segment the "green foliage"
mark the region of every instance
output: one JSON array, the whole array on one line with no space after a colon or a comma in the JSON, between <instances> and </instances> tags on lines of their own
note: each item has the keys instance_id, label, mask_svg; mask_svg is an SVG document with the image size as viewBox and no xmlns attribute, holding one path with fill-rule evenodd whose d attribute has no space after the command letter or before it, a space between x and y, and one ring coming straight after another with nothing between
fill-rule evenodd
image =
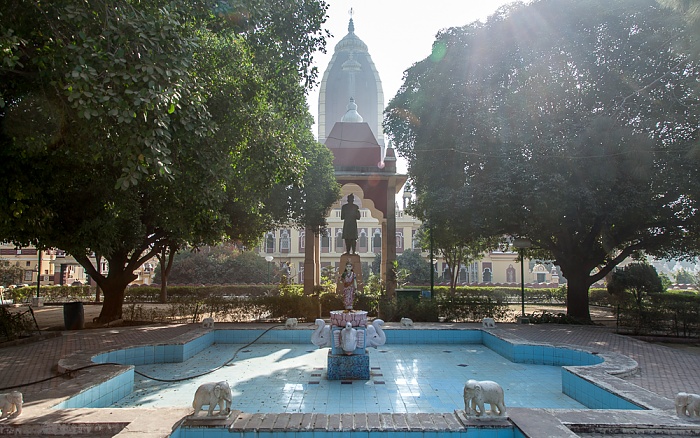
<instances>
[{"instance_id":1,"label":"green foliage","mask_svg":"<svg viewBox=\"0 0 700 438\"><path fill-rule=\"evenodd\" d=\"M697 137L700 121L697 62L682 48L696 38L682 15L659 7L653 0L553 0L506 5L484 23L476 22L463 27L442 30L434 43L435 53L409 68L403 85L386 110L384 126L399 152L409 160L409 173L417 195L412 211L434 221L438 229L447 224L451 235L483 237L508 235L528 237L544 259L555 260L568 281L567 315L590 321L588 288L628 257L642 251L653 255L694 254L700 249L700 201L696 195L700 190Z\"/></svg>"},{"instance_id":2,"label":"green foliage","mask_svg":"<svg viewBox=\"0 0 700 438\"><path fill-rule=\"evenodd\" d=\"M40 286L39 295L44 298L44 303L59 303L79 301L84 302L89 302L94 300L94 295L89 285L79 286L55 285L57 286ZM36 295L37 290L35 286L21 287L11 289L6 292L4 297L12 299L14 303L22 303L27 302Z\"/></svg>"},{"instance_id":3,"label":"green foliage","mask_svg":"<svg viewBox=\"0 0 700 438\"><path fill-rule=\"evenodd\" d=\"M630 294L623 296L619 302L619 312L618 321L622 330L631 329L633 333L638 334L675 336L688 337L700 337L700 296L694 292L683 292L681 293L662 293L650 295L643 301L641 311L637 303Z\"/></svg>"},{"instance_id":4,"label":"green foliage","mask_svg":"<svg viewBox=\"0 0 700 438\"><path fill-rule=\"evenodd\" d=\"M0 190L7 195L0 198L0 237L5 240L62 248L75 257L104 291L105 303L100 319L106 323L119 315L123 290L134 278L133 271L165 247L202 246L229 238L249 244L274 225L300 216L299 205L274 199L278 189L292 186L304 189L305 173L314 169L320 177L329 175L328 159L310 164L303 155L319 150L310 133L311 122L304 94L317 75L312 65L314 52L324 47L326 34L321 29L327 5L320 0L244 1L229 6L217 1L69 1L38 4L22 0L3 8L0 32L0 154L5 170L0 177ZM305 219L317 216L335 187L329 183L318 202L308 202ZM92 252L109 261L110 273L104 277L89 261Z\"/></svg>"},{"instance_id":5,"label":"green foliage","mask_svg":"<svg viewBox=\"0 0 700 438\"><path fill-rule=\"evenodd\" d=\"M461 220L450 209L433 210L422 212L418 210L418 204L414 204L414 214L427 220L418 236L422 248L429 248L432 243L436 255L441 255L449 267L449 278L445 278L453 289L457 286L460 266L467 266L479 259L487 252L497 249L502 243L502 237L484 237L467 233L456 224Z\"/></svg>"},{"instance_id":6,"label":"green foliage","mask_svg":"<svg viewBox=\"0 0 700 438\"><path fill-rule=\"evenodd\" d=\"M535 324L581 324L581 322L577 319L569 317L564 313L559 313L555 314L545 311L540 312L534 312L530 314L525 314L529 319L530 323Z\"/></svg>"},{"instance_id":7,"label":"green foliage","mask_svg":"<svg viewBox=\"0 0 700 438\"><path fill-rule=\"evenodd\" d=\"M636 262L614 270L607 284L607 289L612 295L619 294L630 293L637 304L640 312L642 311L642 302L648 295L661 293L665 291L660 278L657 273L654 267L646 263Z\"/></svg>"},{"instance_id":8,"label":"green foliage","mask_svg":"<svg viewBox=\"0 0 700 438\"><path fill-rule=\"evenodd\" d=\"M0 259L0 286L7 286L19 283L23 275L23 271L20 267L13 265L7 260Z\"/></svg>"},{"instance_id":9,"label":"green foliage","mask_svg":"<svg viewBox=\"0 0 700 438\"><path fill-rule=\"evenodd\" d=\"M646 263L636 262L614 270L607 284L607 288L611 295L615 296L620 306L623 324L632 326L636 334L646 330L653 331L660 330L665 313L661 307L654 305L651 298L664 292L663 284L654 267Z\"/></svg>"},{"instance_id":10,"label":"green foliage","mask_svg":"<svg viewBox=\"0 0 700 438\"><path fill-rule=\"evenodd\" d=\"M475 322L480 321L487 316L496 319L502 319L508 314L509 310L508 303L502 299L488 295L484 296L466 295L438 295L437 299L439 304L440 314L446 322Z\"/></svg>"},{"instance_id":11,"label":"green foliage","mask_svg":"<svg viewBox=\"0 0 700 438\"><path fill-rule=\"evenodd\" d=\"M423 299L418 300L408 299L400 299L384 299L379 302L379 316L386 321L398 322L404 317L412 319L415 322L438 322L441 315L438 301Z\"/></svg>"},{"instance_id":12,"label":"green foliage","mask_svg":"<svg viewBox=\"0 0 700 438\"><path fill-rule=\"evenodd\" d=\"M10 312L4 307L0 307L0 336L4 336L4 340L13 340L27 334L32 331L34 327L34 323L30 316L26 312L18 313Z\"/></svg>"},{"instance_id":13,"label":"green foliage","mask_svg":"<svg viewBox=\"0 0 700 438\"><path fill-rule=\"evenodd\" d=\"M661 325L666 333L676 336L688 337L693 336L697 337L700 336L700 297L697 293L677 294L660 294L650 297L652 307L660 310L661 312L659 323L653 325L657 327Z\"/></svg>"},{"instance_id":14,"label":"green foliage","mask_svg":"<svg viewBox=\"0 0 700 438\"><path fill-rule=\"evenodd\" d=\"M330 206L340 198L340 186L336 179L333 164L333 155L328 148L314 140L309 129L298 144L308 164L305 170L303 180L291 185L281 187L273 193L272 203L289 204L289 208L292 213L292 219L297 225L307 227L313 230L324 230L327 224L326 219Z\"/></svg>"},{"instance_id":15,"label":"green foliage","mask_svg":"<svg viewBox=\"0 0 700 438\"><path fill-rule=\"evenodd\" d=\"M430 284L430 263L423 258L419 250L407 250L399 255L396 260L399 268L407 270L406 282L409 284Z\"/></svg>"},{"instance_id":16,"label":"green foliage","mask_svg":"<svg viewBox=\"0 0 700 438\"><path fill-rule=\"evenodd\" d=\"M683 268L676 271L674 276L675 278L675 283L682 284L694 284L696 280L694 274Z\"/></svg>"},{"instance_id":17,"label":"green foliage","mask_svg":"<svg viewBox=\"0 0 700 438\"><path fill-rule=\"evenodd\" d=\"M619 302L619 297L611 294L606 288L591 288L589 291L589 301L591 305L603 307L612 307L616 306ZM566 295L564 292L564 298Z\"/></svg>"},{"instance_id":18,"label":"green foliage","mask_svg":"<svg viewBox=\"0 0 700 438\"><path fill-rule=\"evenodd\" d=\"M206 286L172 286L168 288L169 297L174 300L182 300L188 297L195 297L194 299L200 301L209 296L230 297L239 297L243 298L254 297L261 297L271 293L269 286L265 285L228 285ZM159 300L160 287L150 286L135 286L127 289L125 295L125 300L130 302L147 303L157 303Z\"/></svg>"},{"instance_id":19,"label":"green foliage","mask_svg":"<svg viewBox=\"0 0 700 438\"><path fill-rule=\"evenodd\" d=\"M371 273L377 275L379 275L381 271L381 253L376 253L374 258L371 264Z\"/></svg>"},{"instance_id":20,"label":"green foliage","mask_svg":"<svg viewBox=\"0 0 700 438\"><path fill-rule=\"evenodd\" d=\"M209 246L192 251L184 251L175 255L168 280L169 284L227 284L250 283L268 283L268 269L270 279L276 279L279 275L279 270L276 264L270 264L256 253L252 251L240 251L230 246ZM160 278L160 266L156 268L156 278Z\"/></svg>"},{"instance_id":21,"label":"green foliage","mask_svg":"<svg viewBox=\"0 0 700 438\"><path fill-rule=\"evenodd\" d=\"M660 273L659 276L661 280L663 289L666 290L670 289L673 283L669 277L666 273Z\"/></svg>"}]
</instances>

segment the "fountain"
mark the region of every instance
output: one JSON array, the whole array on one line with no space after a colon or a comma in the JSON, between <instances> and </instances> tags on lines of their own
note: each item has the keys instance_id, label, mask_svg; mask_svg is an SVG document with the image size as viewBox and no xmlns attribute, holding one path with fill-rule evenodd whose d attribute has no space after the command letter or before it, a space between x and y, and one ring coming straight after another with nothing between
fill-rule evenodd
<instances>
[{"instance_id":1,"label":"fountain","mask_svg":"<svg viewBox=\"0 0 700 438\"><path fill-rule=\"evenodd\" d=\"M328 356L327 376L329 380L370 380L370 369L369 356L366 350L368 345L375 348L386 343L386 337L381 327L385 323L381 320L376 320L368 327L367 320L367 311L353 309L354 294L362 280L361 262L359 255L346 253L341 256L340 263L345 269L338 281L338 291L343 297L345 310L335 310L330 312L330 327L326 326L323 319L316 319L317 328L311 336L311 342L320 348L331 346Z\"/></svg>"}]
</instances>

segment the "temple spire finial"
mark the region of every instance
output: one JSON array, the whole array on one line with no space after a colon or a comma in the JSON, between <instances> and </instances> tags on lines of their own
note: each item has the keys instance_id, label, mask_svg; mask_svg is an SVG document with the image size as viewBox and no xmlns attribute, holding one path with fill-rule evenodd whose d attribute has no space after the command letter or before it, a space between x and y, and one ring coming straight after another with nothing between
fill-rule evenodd
<instances>
[{"instance_id":1,"label":"temple spire finial","mask_svg":"<svg viewBox=\"0 0 700 438\"><path fill-rule=\"evenodd\" d=\"M350 17L348 28L348 32L353 33L354 33L354 21L353 23L354 8L351 7L348 13Z\"/></svg>"}]
</instances>

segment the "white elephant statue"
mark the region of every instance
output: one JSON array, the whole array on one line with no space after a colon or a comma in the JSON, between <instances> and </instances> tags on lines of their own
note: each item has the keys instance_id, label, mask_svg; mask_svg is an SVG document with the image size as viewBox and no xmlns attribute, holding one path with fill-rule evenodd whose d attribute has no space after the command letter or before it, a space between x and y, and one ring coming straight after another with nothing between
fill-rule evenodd
<instances>
[{"instance_id":1,"label":"white elephant statue","mask_svg":"<svg viewBox=\"0 0 700 438\"><path fill-rule=\"evenodd\" d=\"M380 319L373 320L371 325L367 326L366 331L366 343L368 347L374 347L375 349L379 346L386 344L386 335L381 327L384 325L384 321Z\"/></svg>"},{"instance_id":2,"label":"white elephant statue","mask_svg":"<svg viewBox=\"0 0 700 438\"><path fill-rule=\"evenodd\" d=\"M700 417L700 395L696 394L689 393L683 392L679 392L675 398L675 405L677 414L680 418L682 416L695 417Z\"/></svg>"},{"instance_id":3,"label":"white elephant statue","mask_svg":"<svg viewBox=\"0 0 700 438\"><path fill-rule=\"evenodd\" d=\"M23 397L22 393L18 391L12 391L12 392L0 394L0 410L3 412L0 418L17 417L22 413Z\"/></svg>"},{"instance_id":4,"label":"white elephant statue","mask_svg":"<svg viewBox=\"0 0 700 438\"><path fill-rule=\"evenodd\" d=\"M482 321L482 327L487 328L495 328L496 326L494 318L485 317Z\"/></svg>"},{"instance_id":5,"label":"white elephant statue","mask_svg":"<svg viewBox=\"0 0 700 438\"><path fill-rule=\"evenodd\" d=\"M403 317L405 318L401 318L400 323L405 327L413 328L414 324L412 319Z\"/></svg>"},{"instance_id":6,"label":"white elephant statue","mask_svg":"<svg viewBox=\"0 0 700 438\"><path fill-rule=\"evenodd\" d=\"M317 326L316 330L312 334L311 338L311 342L315 345L320 348L327 347L331 345L331 339L330 326L326 326L324 319L316 319L315 322Z\"/></svg>"},{"instance_id":7,"label":"white elephant statue","mask_svg":"<svg viewBox=\"0 0 700 438\"><path fill-rule=\"evenodd\" d=\"M208 405L208 411L207 416L212 416L214 410L217 405L219 406L219 411L217 415L227 415L231 412L232 394L229 384L224 380L219 382L210 382L200 385L196 391L192 405L194 409L194 415L197 415L204 405Z\"/></svg>"},{"instance_id":8,"label":"white elephant statue","mask_svg":"<svg viewBox=\"0 0 700 438\"><path fill-rule=\"evenodd\" d=\"M504 392L502 388L498 383L491 381L479 381L471 379L466 382L464 389L465 414L480 416L485 412L484 404L487 403L491 406L491 414L501 416L506 416L506 407L504 401Z\"/></svg>"},{"instance_id":9,"label":"white elephant statue","mask_svg":"<svg viewBox=\"0 0 700 438\"><path fill-rule=\"evenodd\" d=\"M212 329L214 326L214 319L210 317L208 317L203 319L201 324L202 328L208 329Z\"/></svg>"},{"instance_id":10,"label":"white elephant statue","mask_svg":"<svg viewBox=\"0 0 700 438\"><path fill-rule=\"evenodd\" d=\"M341 330L340 337L341 343L341 347L346 355L352 355L357 347L357 338L358 340L357 330L353 328L351 322L347 322L346 327Z\"/></svg>"},{"instance_id":11,"label":"white elephant statue","mask_svg":"<svg viewBox=\"0 0 700 438\"><path fill-rule=\"evenodd\" d=\"M298 323L298 319L296 318L288 318L285 323L285 327L288 329L293 329L297 327Z\"/></svg>"}]
</instances>

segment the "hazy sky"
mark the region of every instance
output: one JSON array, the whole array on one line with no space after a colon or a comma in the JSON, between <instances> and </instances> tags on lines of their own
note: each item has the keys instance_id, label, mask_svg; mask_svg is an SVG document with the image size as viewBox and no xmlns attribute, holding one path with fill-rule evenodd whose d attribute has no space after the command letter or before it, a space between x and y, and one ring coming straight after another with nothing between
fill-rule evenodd
<instances>
[{"instance_id":1,"label":"hazy sky","mask_svg":"<svg viewBox=\"0 0 700 438\"><path fill-rule=\"evenodd\" d=\"M319 82L332 56L335 46L348 32L349 11L352 7L356 35L366 44L381 79L386 106L395 95L402 83L403 71L429 55L438 30L446 28L465 25L477 20L483 20L502 5L513 2L513 0L434 0L427 2L420 2L408 0L326 0L329 4L328 17L324 27L332 33L333 37L328 40L326 55L321 53L316 55L316 64L319 69ZM309 108L316 121L318 113L318 85L308 96ZM399 171L405 171L405 165L399 160ZM317 135L317 126L314 124L314 135ZM358 112L362 115L362 108L358 108Z\"/></svg>"}]
</instances>

